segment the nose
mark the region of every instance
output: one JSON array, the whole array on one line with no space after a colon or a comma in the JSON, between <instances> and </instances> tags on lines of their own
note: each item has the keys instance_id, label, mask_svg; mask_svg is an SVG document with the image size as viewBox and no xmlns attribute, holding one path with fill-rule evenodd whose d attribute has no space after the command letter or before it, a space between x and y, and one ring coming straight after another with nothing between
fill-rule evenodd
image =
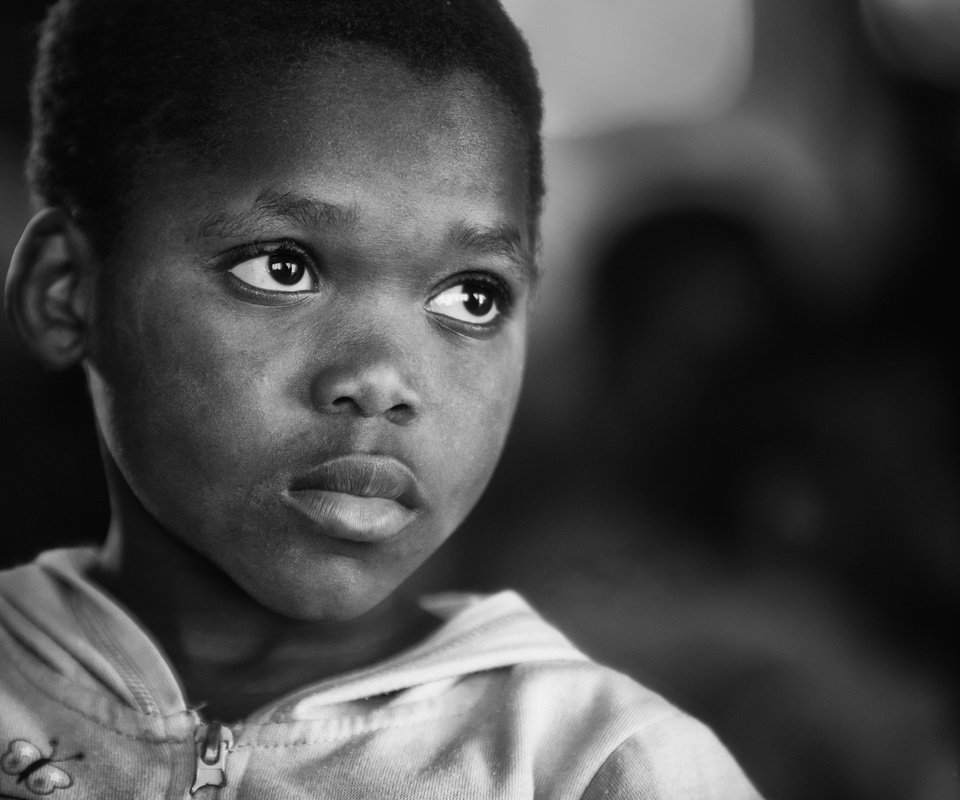
<instances>
[{"instance_id":1,"label":"nose","mask_svg":"<svg viewBox=\"0 0 960 800\"><path fill-rule=\"evenodd\" d=\"M336 364L329 364L319 369L312 382L311 389L313 405L320 413L357 416L366 418L383 417L396 425L408 425L419 415L421 402L409 376L404 374L401 356L390 347L368 348L362 353L353 348L342 353Z\"/></svg>"}]
</instances>

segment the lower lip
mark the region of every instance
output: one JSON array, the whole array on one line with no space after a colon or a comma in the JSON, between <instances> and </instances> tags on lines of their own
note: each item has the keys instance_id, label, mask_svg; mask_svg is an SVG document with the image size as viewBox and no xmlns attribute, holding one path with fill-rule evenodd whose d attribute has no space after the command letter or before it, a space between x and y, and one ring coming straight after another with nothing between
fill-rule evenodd
<instances>
[{"instance_id":1,"label":"lower lip","mask_svg":"<svg viewBox=\"0 0 960 800\"><path fill-rule=\"evenodd\" d=\"M399 534L417 515L414 511L393 500L379 497L366 497L334 491L309 489L289 491L287 498L295 508L322 528L324 533L334 538L363 543L375 543L387 540Z\"/></svg>"}]
</instances>

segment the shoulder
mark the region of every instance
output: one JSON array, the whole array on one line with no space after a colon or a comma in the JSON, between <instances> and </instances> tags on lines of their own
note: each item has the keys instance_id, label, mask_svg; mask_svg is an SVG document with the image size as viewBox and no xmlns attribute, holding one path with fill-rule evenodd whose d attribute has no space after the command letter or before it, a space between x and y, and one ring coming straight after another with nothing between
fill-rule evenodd
<instances>
[{"instance_id":1,"label":"shoulder","mask_svg":"<svg viewBox=\"0 0 960 800\"><path fill-rule=\"evenodd\" d=\"M678 713L629 736L613 750L595 773L582 796L583 800L634 800L638 798L690 800L758 800L759 795L730 754L706 726L689 716Z\"/></svg>"},{"instance_id":2,"label":"shoulder","mask_svg":"<svg viewBox=\"0 0 960 800\"><path fill-rule=\"evenodd\" d=\"M760 797L729 752L707 726L675 707L660 695L623 674L593 662L518 665L512 671L517 709L527 740L537 742L535 772L547 786L546 796L612 800L754 800Z\"/></svg>"},{"instance_id":3,"label":"shoulder","mask_svg":"<svg viewBox=\"0 0 960 800\"><path fill-rule=\"evenodd\" d=\"M719 798L739 800L758 796L730 754L708 728L632 678L590 660L514 593L507 592L482 599L448 599L449 624L444 635L442 660L464 674L473 673L471 683L479 689L484 701L473 708L472 726L476 732L489 731L500 742L514 742L519 749L511 758L527 764L533 775L536 796L560 798L678 800Z\"/></svg>"}]
</instances>

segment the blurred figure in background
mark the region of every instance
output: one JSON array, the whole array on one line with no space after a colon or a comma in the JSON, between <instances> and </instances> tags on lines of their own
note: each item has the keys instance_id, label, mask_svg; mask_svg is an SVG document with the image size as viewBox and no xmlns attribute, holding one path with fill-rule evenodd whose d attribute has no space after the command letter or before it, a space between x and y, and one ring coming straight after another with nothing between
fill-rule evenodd
<instances>
[{"instance_id":1,"label":"blurred figure in background","mask_svg":"<svg viewBox=\"0 0 960 800\"><path fill-rule=\"evenodd\" d=\"M482 544L492 563L520 565L512 577L545 609L577 628L575 636L625 670L640 676L716 725L770 796L789 798L914 798L953 797L954 688L949 645L956 606L953 491L949 444L938 435L950 425L949 393L935 364L891 330L881 303L876 322L859 315L846 323L809 317L774 280L770 252L743 221L711 210L688 208L647 218L602 255L593 300L592 366L579 375L589 390L569 435L546 452L536 480L547 479L525 519Z\"/></svg>"},{"instance_id":2,"label":"blurred figure in background","mask_svg":"<svg viewBox=\"0 0 960 800\"><path fill-rule=\"evenodd\" d=\"M439 576L459 564L458 589L514 584L591 654L637 676L715 727L766 796L783 800L945 800L958 797L955 628L960 582L956 361L948 278L960 258L954 202L960 191L960 15L956 0L800 0L751 4L743 0L645 0L632 3L515 0L507 6L529 33L547 90L549 200L544 221L545 277L525 396L500 472L466 528L422 572L425 588L443 588ZM100 538L106 526L106 504L80 374L44 374L0 333L2 531L34 529L35 541L0 539L3 563L22 562L46 547ZM22 54L3 79L1 270L28 213L20 177L31 22L42 17L41 2L4 5L3 52ZM49 482L71 501L55 506L44 501Z\"/></svg>"}]
</instances>

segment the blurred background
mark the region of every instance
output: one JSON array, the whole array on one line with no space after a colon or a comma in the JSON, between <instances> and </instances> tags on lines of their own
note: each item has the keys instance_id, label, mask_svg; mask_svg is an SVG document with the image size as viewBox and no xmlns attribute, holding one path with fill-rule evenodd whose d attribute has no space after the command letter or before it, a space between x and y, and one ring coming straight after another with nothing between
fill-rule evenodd
<instances>
[{"instance_id":1,"label":"blurred background","mask_svg":"<svg viewBox=\"0 0 960 800\"><path fill-rule=\"evenodd\" d=\"M960 264L960 2L940 0L507 0L506 5L529 37L546 91L548 197L543 225L545 281L537 299L527 385L501 468L467 525L419 572L414 585L425 590L517 588L588 653L637 677L712 725L770 800L954 800L959 798L956 627L960 581L960 514L954 297L949 277ZM48 373L32 362L4 325L0 329L0 565L17 563L50 546L100 539L109 513L81 373ZM29 215L21 168L27 132L26 86L41 0L5 0L0 18L0 276Z\"/></svg>"}]
</instances>

